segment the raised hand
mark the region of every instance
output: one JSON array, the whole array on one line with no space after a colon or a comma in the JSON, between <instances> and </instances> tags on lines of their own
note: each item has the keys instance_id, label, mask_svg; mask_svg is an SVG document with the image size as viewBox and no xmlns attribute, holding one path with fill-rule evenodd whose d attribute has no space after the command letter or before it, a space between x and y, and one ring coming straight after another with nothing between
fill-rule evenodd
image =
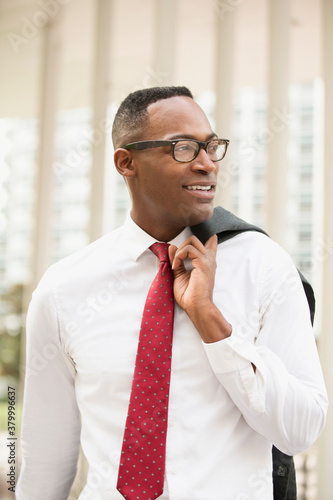
<instances>
[{"instance_id":1,"label":"raised hand","mask_svg":"<svg viewBox=\"0 0 333 500\"><path fill-rule=\"evenodd\" d=\"M174 274L174 293L175 299L178 304L188 315L197 329L202 338L206 342L214 342L230 336L231 332L231 325L226 321L221 312L216 306L213 301L213 294L216 266L217 237L214 235L203 245L198 238L192 235L178 248L173 245L170 246L169 253L170 260ZM185 259L191 259L193 268L191 270L187 270L184 264Z\"/></svg>"}]
</instances>

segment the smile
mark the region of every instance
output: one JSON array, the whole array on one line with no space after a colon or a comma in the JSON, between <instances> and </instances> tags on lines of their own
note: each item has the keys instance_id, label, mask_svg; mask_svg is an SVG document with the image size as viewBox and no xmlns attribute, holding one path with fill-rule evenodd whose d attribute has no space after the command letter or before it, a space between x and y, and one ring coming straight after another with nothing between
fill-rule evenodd
<instances>
[{"instance_id":1,"label":"smile","mask_svg":"<svg viewBox=\"0 0 333 500\"><path fill-rule=\"evenodd\" d=\"M185 189L190 190L194 190L209 191L214 189L214 187L213 185L205 186L197 185L193 185L195 186L184 186Z\"/></svg>"},{"instance_id":2,"label":"smile","mask_svg":"<svg viewBox=\"0 0 333 500\"><path fill-rule=\"evenodd\" d=\"M186 185L182 187L187 191L187 196L190 197L194 198L201 201L202 202L210 202L214 199L215 195L215 188L216 188L215 184L211 184L203 185L205 184L200 184L196 185L195 184L191 185Z\"/></svg>"}]
</instances>

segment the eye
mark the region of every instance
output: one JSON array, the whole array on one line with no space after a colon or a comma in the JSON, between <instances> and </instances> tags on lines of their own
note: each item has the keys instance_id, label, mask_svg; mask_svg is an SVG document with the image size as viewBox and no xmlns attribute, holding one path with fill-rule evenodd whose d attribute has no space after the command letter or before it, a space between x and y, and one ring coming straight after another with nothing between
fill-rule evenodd
<instances>
[{"instance_id":1,"label":"eye","mask_svg":"<svg viewBox=\"0 0 333 500\"><path fill-rule=\"evenodd\" d=\"M220 145L219 145L218 141L213 141L208 144L208 151L213 153L217 152L218 149Z\"/></svg>"},{"instance_id":2,"label":"eye","mask_svg":"<svg viewBox=\"0 0 333 500\"><path fill-rule=\"evenodd\" d=\"M191 141L181 141L176 144L175 149L176 152L191 152L196 151L197 147L197 144Z\"/></svg>"}]
</instances>

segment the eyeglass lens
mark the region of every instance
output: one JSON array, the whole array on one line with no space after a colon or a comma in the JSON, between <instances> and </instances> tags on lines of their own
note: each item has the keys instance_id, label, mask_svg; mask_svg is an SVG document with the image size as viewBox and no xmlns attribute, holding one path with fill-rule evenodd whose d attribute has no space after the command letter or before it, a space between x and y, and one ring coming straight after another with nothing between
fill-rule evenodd
<instances>
[{"instance_id":1,"label":"eyeglass lens","mask_svg":"<svg viewBox=\"0 0 333 500\"><path fill-rule=\"evenodd\" d=\"M191 140L181 140L176 143L174 147L174 155L176 160L185 162L193 160L197 155L201 146L196 142ZM206 151L209 157L213 161L218 161L222 159L225 153L226 149L226 143L220 143L214 140L209 142L206 148Z\"/></svg>"}]
</instances>

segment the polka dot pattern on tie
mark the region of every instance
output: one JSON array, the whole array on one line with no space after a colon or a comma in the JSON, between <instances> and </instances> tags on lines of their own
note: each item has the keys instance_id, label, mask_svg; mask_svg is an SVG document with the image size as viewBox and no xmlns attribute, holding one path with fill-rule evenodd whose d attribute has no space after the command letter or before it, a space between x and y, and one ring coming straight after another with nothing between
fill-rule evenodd
<instances>
[{"instance_id":1,"label":"polka dot pattern on tie","mask_svg":"<svg viewBox=\"0 0 333 500\"><path fill-rule=\"evenodd\" d=\"M165 465L165 449L166 443L168 403L171 369L171 362L174 306L173 285L173 273L169 262L168 251L168 243L155 243L149 248L160 260L159 270L148 292L142 320L128 412L125 428L118 479L117 488L126 500L152 500L158 498L163 492Z\"/></svg>"}]
</instances>

